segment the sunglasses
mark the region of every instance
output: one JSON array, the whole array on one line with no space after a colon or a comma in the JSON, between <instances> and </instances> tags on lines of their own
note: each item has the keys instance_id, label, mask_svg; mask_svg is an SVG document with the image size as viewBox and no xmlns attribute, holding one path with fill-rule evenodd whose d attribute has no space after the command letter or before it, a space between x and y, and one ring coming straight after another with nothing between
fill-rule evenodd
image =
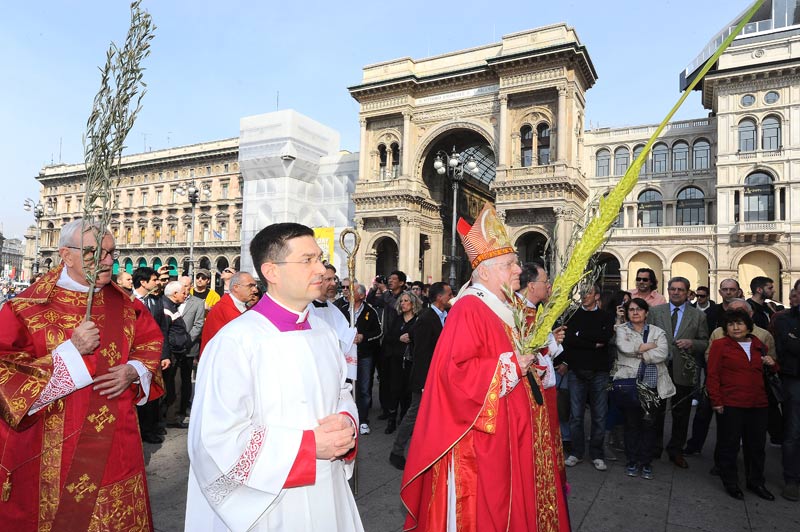
<instances>
[{"instance_id":1,"label":"sunglasses","mask_svg":"<svg viewBox=\"0 0 800 532\"><path fill-rule=\"evenodd\" d=\"M636 280L636 282L650 282L650 278L637 277Z\"/></svg>"}]
</instances>

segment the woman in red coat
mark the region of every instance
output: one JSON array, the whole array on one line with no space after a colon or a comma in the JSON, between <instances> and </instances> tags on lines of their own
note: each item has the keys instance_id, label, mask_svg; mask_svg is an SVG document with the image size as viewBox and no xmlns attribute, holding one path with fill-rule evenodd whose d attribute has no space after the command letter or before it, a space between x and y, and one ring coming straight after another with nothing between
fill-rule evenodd
<instances>
[{"instance_id":1,"label":"woman in red coat","mask_svg":"<svg viewBox=\"0 0 800 532\"><path fill-rule=\"evenodd\" d=\"M744 442L744 458L747 489L763 499L772 501L775 497L766 489L764 476L765 442L768 414L768 401L764 381L764 368L774 372L778 369L774 358L767 351L767 347L752 334L753 326L752 318L743 310L730 310L725 313L720 324L725 331L726 336L713 342L710 349L708 362L707 391L717 417L718 430L717 451L721 479L728 494L737 499L743 499L744 495L738 486L737 463L740 441Z\"/></svg>"}]
</instances>

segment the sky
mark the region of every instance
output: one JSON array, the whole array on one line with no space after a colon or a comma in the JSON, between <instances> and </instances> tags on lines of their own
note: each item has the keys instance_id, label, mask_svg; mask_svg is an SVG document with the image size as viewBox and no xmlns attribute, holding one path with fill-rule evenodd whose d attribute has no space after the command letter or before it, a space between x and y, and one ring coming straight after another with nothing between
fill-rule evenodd
<instances>
[{"instance_id":1,"label":"sky","mask_svg":"<svg viewBox=\"0 0 800 532\"><path fill-rule=\"evenodd\" d=\"M613 127L660 122L679 97L678 76L718 31L748 6L748 0L491 0L373 2L316 0L290 1L145 0L142 5L151 13L157 28L144 75L148 86L141 112L127 142L126 154L239 136L240 117L291 108L341 132L341 148L357 152L359 144L358 105L346 89L361 82L363 66L403 57L422 58L500 41L501 36L563 21L574 28L589 53L598 74L597 84L587 92L587 127ZM6 1L0 9L0 181L5 199L0 204L0 230L6 238L21 238L34 217L22 209L25 198L39 199L38 173L44 165L83 161L82 135L99 83L99 70L111 41L123 44L129 23L129 2L121 0L86 0L79 2L46 0L32 3ZM708 116L695 92L676 115L677 120Z\"/></svg>"}]
</instances>

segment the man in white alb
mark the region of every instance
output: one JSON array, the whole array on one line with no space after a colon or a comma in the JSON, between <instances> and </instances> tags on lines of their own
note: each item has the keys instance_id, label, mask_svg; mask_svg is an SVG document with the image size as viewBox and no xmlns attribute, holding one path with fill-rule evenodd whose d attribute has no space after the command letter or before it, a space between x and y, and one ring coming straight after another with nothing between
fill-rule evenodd
<instances>
[{"instance_id":1,"label":"man in white alb","mask_svg":"<svg viewBox=\"0 0 800 532\"><path fill-rule=\"evenodd\" d=\"M292 222L268 225L253 238L250 248L254 266L268 291L255 306L223 327L208 344L199 363L188 441L190 464L185 531L363 531L362 524L347 479L352 473L358 422L356 408L345 379L347 372L335 332L322 320L308 314L308 304L321 294L324 265L312 229Z\"/></svg>"}]
</instances>

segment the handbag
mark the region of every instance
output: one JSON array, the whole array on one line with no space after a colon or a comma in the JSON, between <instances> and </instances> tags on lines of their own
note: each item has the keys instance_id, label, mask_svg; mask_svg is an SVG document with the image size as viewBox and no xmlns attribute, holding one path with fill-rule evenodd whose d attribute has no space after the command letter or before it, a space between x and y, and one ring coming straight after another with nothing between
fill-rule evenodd
<instances>
[{"instance_id":1,"label":"handbag","mask_svg":"<svg viewBox=\"0 0 800 532\"><path fill-rule=\"evenodd\" d=\"M770 392L777 403L782 403L787 399L783 388L782 381L777 373L770 371L766 368L764 368L764 372L765 386L769 394Z\"/></svg>"}]
</instances>

